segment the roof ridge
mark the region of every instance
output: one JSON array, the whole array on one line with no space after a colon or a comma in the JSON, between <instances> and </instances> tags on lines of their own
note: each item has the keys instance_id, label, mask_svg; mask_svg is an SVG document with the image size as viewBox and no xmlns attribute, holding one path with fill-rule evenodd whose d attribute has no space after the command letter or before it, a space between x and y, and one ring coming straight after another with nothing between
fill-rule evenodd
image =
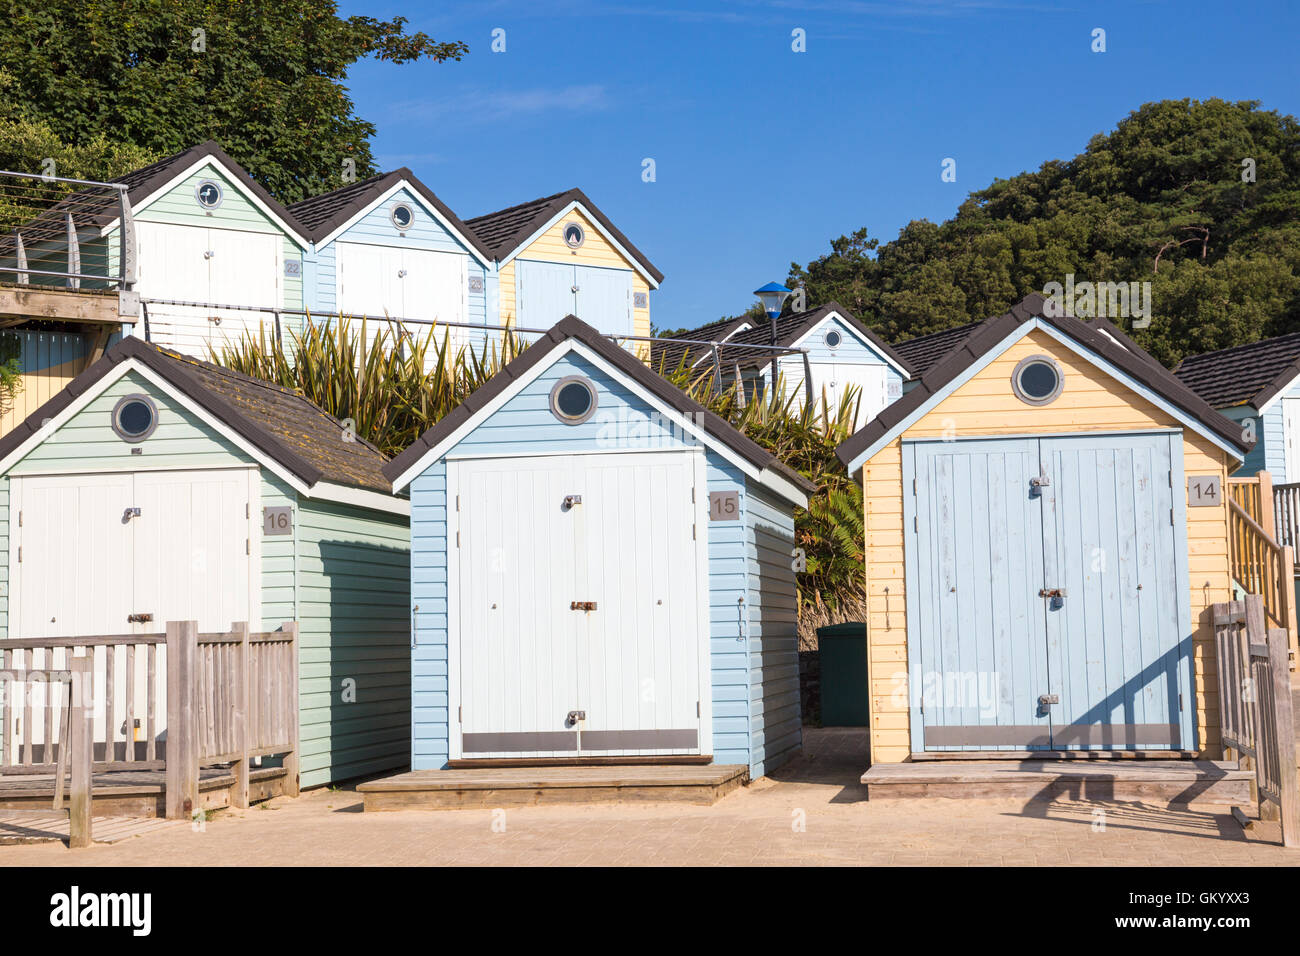
<instances>
[{"instance_id":1,"label":"roof ridge","mask_svg":"<svg viewBox=\"0 0 1300 956\"><path fill-rule=\"evenodd\" d=\"M549 196L541 197L492 211L464 220L467 225L471 224L476 221L518 210L528 206L552 202L560 197L581 191L576 186L571 188Z\"/></svg>"}]
</instances>

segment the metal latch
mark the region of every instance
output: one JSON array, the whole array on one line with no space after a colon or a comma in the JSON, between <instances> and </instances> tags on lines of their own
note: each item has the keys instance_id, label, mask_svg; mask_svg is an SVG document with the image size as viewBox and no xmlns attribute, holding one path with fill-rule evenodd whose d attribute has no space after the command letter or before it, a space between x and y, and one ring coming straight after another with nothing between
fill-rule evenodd
<instances>
[{"instance_id":1,"label":"metal latch","mask_svg":"<svg viewBox=\"0 0 1300 956\"><path fill-rule=\"evenodd\" d=\"M563 508L567 510L582 503L582 496L579 494L575 494L571 495L566 495L563 501Z\"/></svg>"},{"instance_id":2,"label":"metal latch","mask_svg":"<svg viewBox=\"0 0 1300 956\"><path fill-rule=\"evenodd\" d=\"M144 613L133 613L128 615L128 623L148 623L153 621L153 614L146 612Z\"/></svg>"},{"instance_id":3,"label":"metal latch","mask_svg":"<svg viewBox=\"0 0 1300 956\"><path fill-rule=\"evenodd\" d=\"M1041 475L1030 479L1030 485L1035 488L1046 487L1051 485L1050 477L1045 475Z\"/></svg>"},{"instance_id":4,"label":"metal latch","mask_svg":"<svg viewBox=\"0 0 1300 956\"><path fill-rule=\"evenodd\" d=\"M1043 694L1038 697L1038 703L1040 708L1044 708L1050 705L1059 704L1059 694Z\"/></svg>"},{"instance_id":5,"label":"metal latch","mask_svg":"<svg viewBox=\"0 0 1300 956\"><path fill-rule=\"evenodd\" d=\"M573 710L567 713L566 723L571 726L582 720L586 720L586 714L584 710Z\"/></svg>"},{"instance_id":6,"label":"metal latch","mask_svg":"<svg viewBox=\"0 0 1300 956\"><path fill-rule=\"evenodd\" d=\"M123 510L122 523L127 523L132 517L141 517L141 509L138 507L128 507Z\"/></svg>"},{"instance_id":7,"label":"metal latch","mask_svg":"<svg viewBox=\"0 0 1300 956\"><path fill-rule=\"evenodd\" d=\"M1041 588L1038 593L1038 596L1043 597L1057 599L1061 599L1067 596L1067 591L1063 588Z\"/></svg>"},{"instance_id":8,"label":"metal latch","mask_svg":"<svg viewBox=\"0 0 1300 956\"><path fill-rule=\"evenodd\" d=\"M593 611L597 609L597 603L594 601L572 601L570 606L571 610L589 611Z\"/></svg>"}]
</instances>

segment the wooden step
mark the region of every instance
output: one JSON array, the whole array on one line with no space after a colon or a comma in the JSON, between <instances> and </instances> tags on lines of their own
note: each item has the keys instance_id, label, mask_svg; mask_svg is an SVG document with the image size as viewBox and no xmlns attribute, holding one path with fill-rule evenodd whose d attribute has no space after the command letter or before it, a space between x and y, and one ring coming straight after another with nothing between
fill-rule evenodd
<instances>
[{"instance_id":1,"label":"wooden step","mask_svg":"<svg viewBox=\"0 0 1300 956\"><path fill-rule=\"evenodd\" d=\"M359 784L356 790L363 795L364 810L496 808L535 805L668 802L710 805L748 781L748 769L745 765L671 766L639 766L487 768L413 771Z\"/></svg>"},{"instance_id":2,"label":"wooden step","mask_svg":"<svg viewBox=\"0 0 1300 956\"><path fill-rule=\"evenodd\" d=\"M1096 802L1141 802L1162 804L1224 807L1249 804L1253 772L1237 769L1233 763L1201 760L1019 761L975 760L966 762L932 761L874 765L861 776L869 800L916 798L922 797L980 799L1002 798L1055 800L1074 799Z\"/></svg>"}]
</instances>

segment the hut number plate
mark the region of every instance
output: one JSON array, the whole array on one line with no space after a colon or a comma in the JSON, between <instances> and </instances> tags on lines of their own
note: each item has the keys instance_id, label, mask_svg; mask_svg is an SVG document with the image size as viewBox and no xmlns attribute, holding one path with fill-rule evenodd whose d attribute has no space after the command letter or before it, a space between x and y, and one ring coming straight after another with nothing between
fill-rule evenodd
<instances>
[{"instance_id":1,"label":"hut number plate","mask_svg":"<svg viewBox=\"0 0 1300 956\"><path fill-rule=\"evenodd\" d=\"M710 521L728 521L739 520L739 491L724 491L722 492L709 492L709 505Z\"/></svg>"},{"instance_id":2,"label":"hut number plate","mask_svg":"<svg viewBox=\"0 0 1300 956\"><path fill-rule=\"evenodd\" d=\"M1209 476L1188 476L1188 506L1193 507L1201 507L1222 506L1220 475L1211 475Z\"/></svg>"},{"instance_id":3,"label":"hut number plate","mask_svg":"<svg viewBox=\"0 0 1300 956\"><path fill-rule=\"evenodd\" d=\"M264 515L263 534L267 536L288 535L292 534L292 506L275 506L263 508Z\"/></svg>"}]
</instances>

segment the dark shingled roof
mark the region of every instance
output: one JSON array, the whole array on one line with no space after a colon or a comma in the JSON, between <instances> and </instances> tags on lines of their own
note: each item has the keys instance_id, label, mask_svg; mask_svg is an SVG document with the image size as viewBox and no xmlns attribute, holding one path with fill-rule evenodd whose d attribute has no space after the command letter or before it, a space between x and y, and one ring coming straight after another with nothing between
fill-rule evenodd
<instances>
[{"instance_id":1,"label":"dark shingled roof","mask_svg":"<svg viewBox=\"0 0 1300 956\"><path fill-rule=\"evenodd\" d=\"M875 333L860 322L847 310L834 301L814 309L777 317L776 346L789 349L812 328L832 313L836 313L865 338L882 354L897 362L910 376L913 370L909 362ZM753 346L772 346L771 322L766 317L758 319L732 319L733 326L748 322L753 326L730 337L720 348L720 362L726 367L760 365L770 362L776 353L767 348ZM692 346L668 342L659 347L666 357L676 356L669 368L674 368L686 351L697 357L712 352L708 345ZM722 323L716 323L688 332L679 333L675 338L711 340L724 337L719 332L707 333ZM655 346L651 345L654 367L658 368Z\"/></svg>"},{"instance_id":2,"label":"dark shingled roof","mask_svg":"<svg viewBox=\"0 0 1300 956\"><path fill-rule=\"evenodd\" d=\"M215 142L211 140L111 180L128 186L128 198L132 208L199 160L210 157L224 166L239 185L257 196L301 238L305 238L306 232L290 211L279 203L263 186L258 183ZM66 237L66 213L71 212L77 229L101 229L119 218L118 197L106 189L82 189L70 194L19 229L28 248L38 242L47 241L63 242ZM0 237L0 255L13 255L14 241L12 236Z\"/></svg>"},{"instance_id":3,"label":"dark shingled roof","mask_svg":"<svg viewBox=\"0 0 1300 956\"><path fill-rule=\"evenodd\" d=\"M306 233L313 242L323 239L349 220L398 182L405 181L426 202L453 225L459 235L487 260L492 260L492 255L479 236L405 166L299 202L289 207L291 212L302 224Z\"/></svg>"},{"instance_id":4,"label":"dark shingled roof","mask_svg":"<svg viewBox=\"0 0 1300 956\"><path fill-rule=\"evenodd\" d=\"M1173 372L1180 381L1213 406L1220 408L1248 404L1257 410L1286 387L1300 375L1300 332L1285 335L1235 347L1185 358Z\"/></svg>"},{"instance_id":5,"label":"dark shingled roof","mask_svg":"<svg viewBox=\"0 0 1300 956\"><path fill-rule=\"evenodd\" d=\"M320 481L391 494L391 486L382 473L386 457L371 444L358 438L346 441L344 425L296 392L148 343L136 337L126 337L113 346L105 355L0 440L0 459L6 456L39 430L43 422L54 417L122 362L135 358L309 486Z\"/></svg>"},{"instance_id":6,"label":"dark shingled roof","mask_svg":"<svg viewBox=\"0 0 1300 956\"><path fill-rule=\"evenodd\" d=\"M720 341L727 338L734 329L754 321L745 317L731 317L690 330L675 333L668 337L654 340L650 343L651 353L651 367L656 370L662 369L669 371L676 369L689 352L692 363L710 352L708 345L693 345L679 340L708 341Z\"/></svg>"},{"instance_id":7,"label":"dark shingled roof","mask_svg":"<svg viewBox=\"0 0 1300 956\"><path fill-rule=\"evenodd\" d=\"M962 343L980 326L982 322L974 322L918 337L895 345L896 352L907 359L916 375L921 376L942 358Z\"/></svg>"},{"instance_id":8,"label":"dark shingled roof","mask_svg":"<svg viewBox=\"0 0 1300 956\"><path fill-rule=\"evenodd\" d=\"M490 252L491 257L499 261L510 255L521 244L571 202L577 201L654 279L657 284L665 277L627 238L580 189L574 188L564 192L541 198L466 220L466 224L481 240Z\"/></svg>"},{"instance_id":9,"label":"dark shingled roof","mask_svg":"<svg viewBox=\"0 0 1300 956\"><path fill-rule=\"evenodd\" d=\"M384 467L384 474L394 482L433 448L467 422L518 379L526 375L559 345L570 339L576 339L674 409L688 415L710 435L758 468L772 470L808 494L815 493L817 486L717 415L696 402L651 370L627 350L616 345L593 327L569 314L469 396L457 407Z\"/></svg>"},{"instance_id":10,"label":"dark shingled roof","mask_svg":"<svg viewBox=\"0 0 1300 956\"><path fill-rule=\"evenodd\" d=\"M1008 313L990 318L979 324L959 345L927 370L918 384L836 448L837 456L850 468L854 460L962 374L981 357L1024 323L1039 318L1129 375L1202 424L1228 446L1238 450L1244 456L1254 445L1243 438L1240 426L1226 418L1125 337L1114 336L1113 327L1089 324L1069 316L1046 315L1044 296L1035 292L1012 307Z\"/></svg>"}]
</instances>

